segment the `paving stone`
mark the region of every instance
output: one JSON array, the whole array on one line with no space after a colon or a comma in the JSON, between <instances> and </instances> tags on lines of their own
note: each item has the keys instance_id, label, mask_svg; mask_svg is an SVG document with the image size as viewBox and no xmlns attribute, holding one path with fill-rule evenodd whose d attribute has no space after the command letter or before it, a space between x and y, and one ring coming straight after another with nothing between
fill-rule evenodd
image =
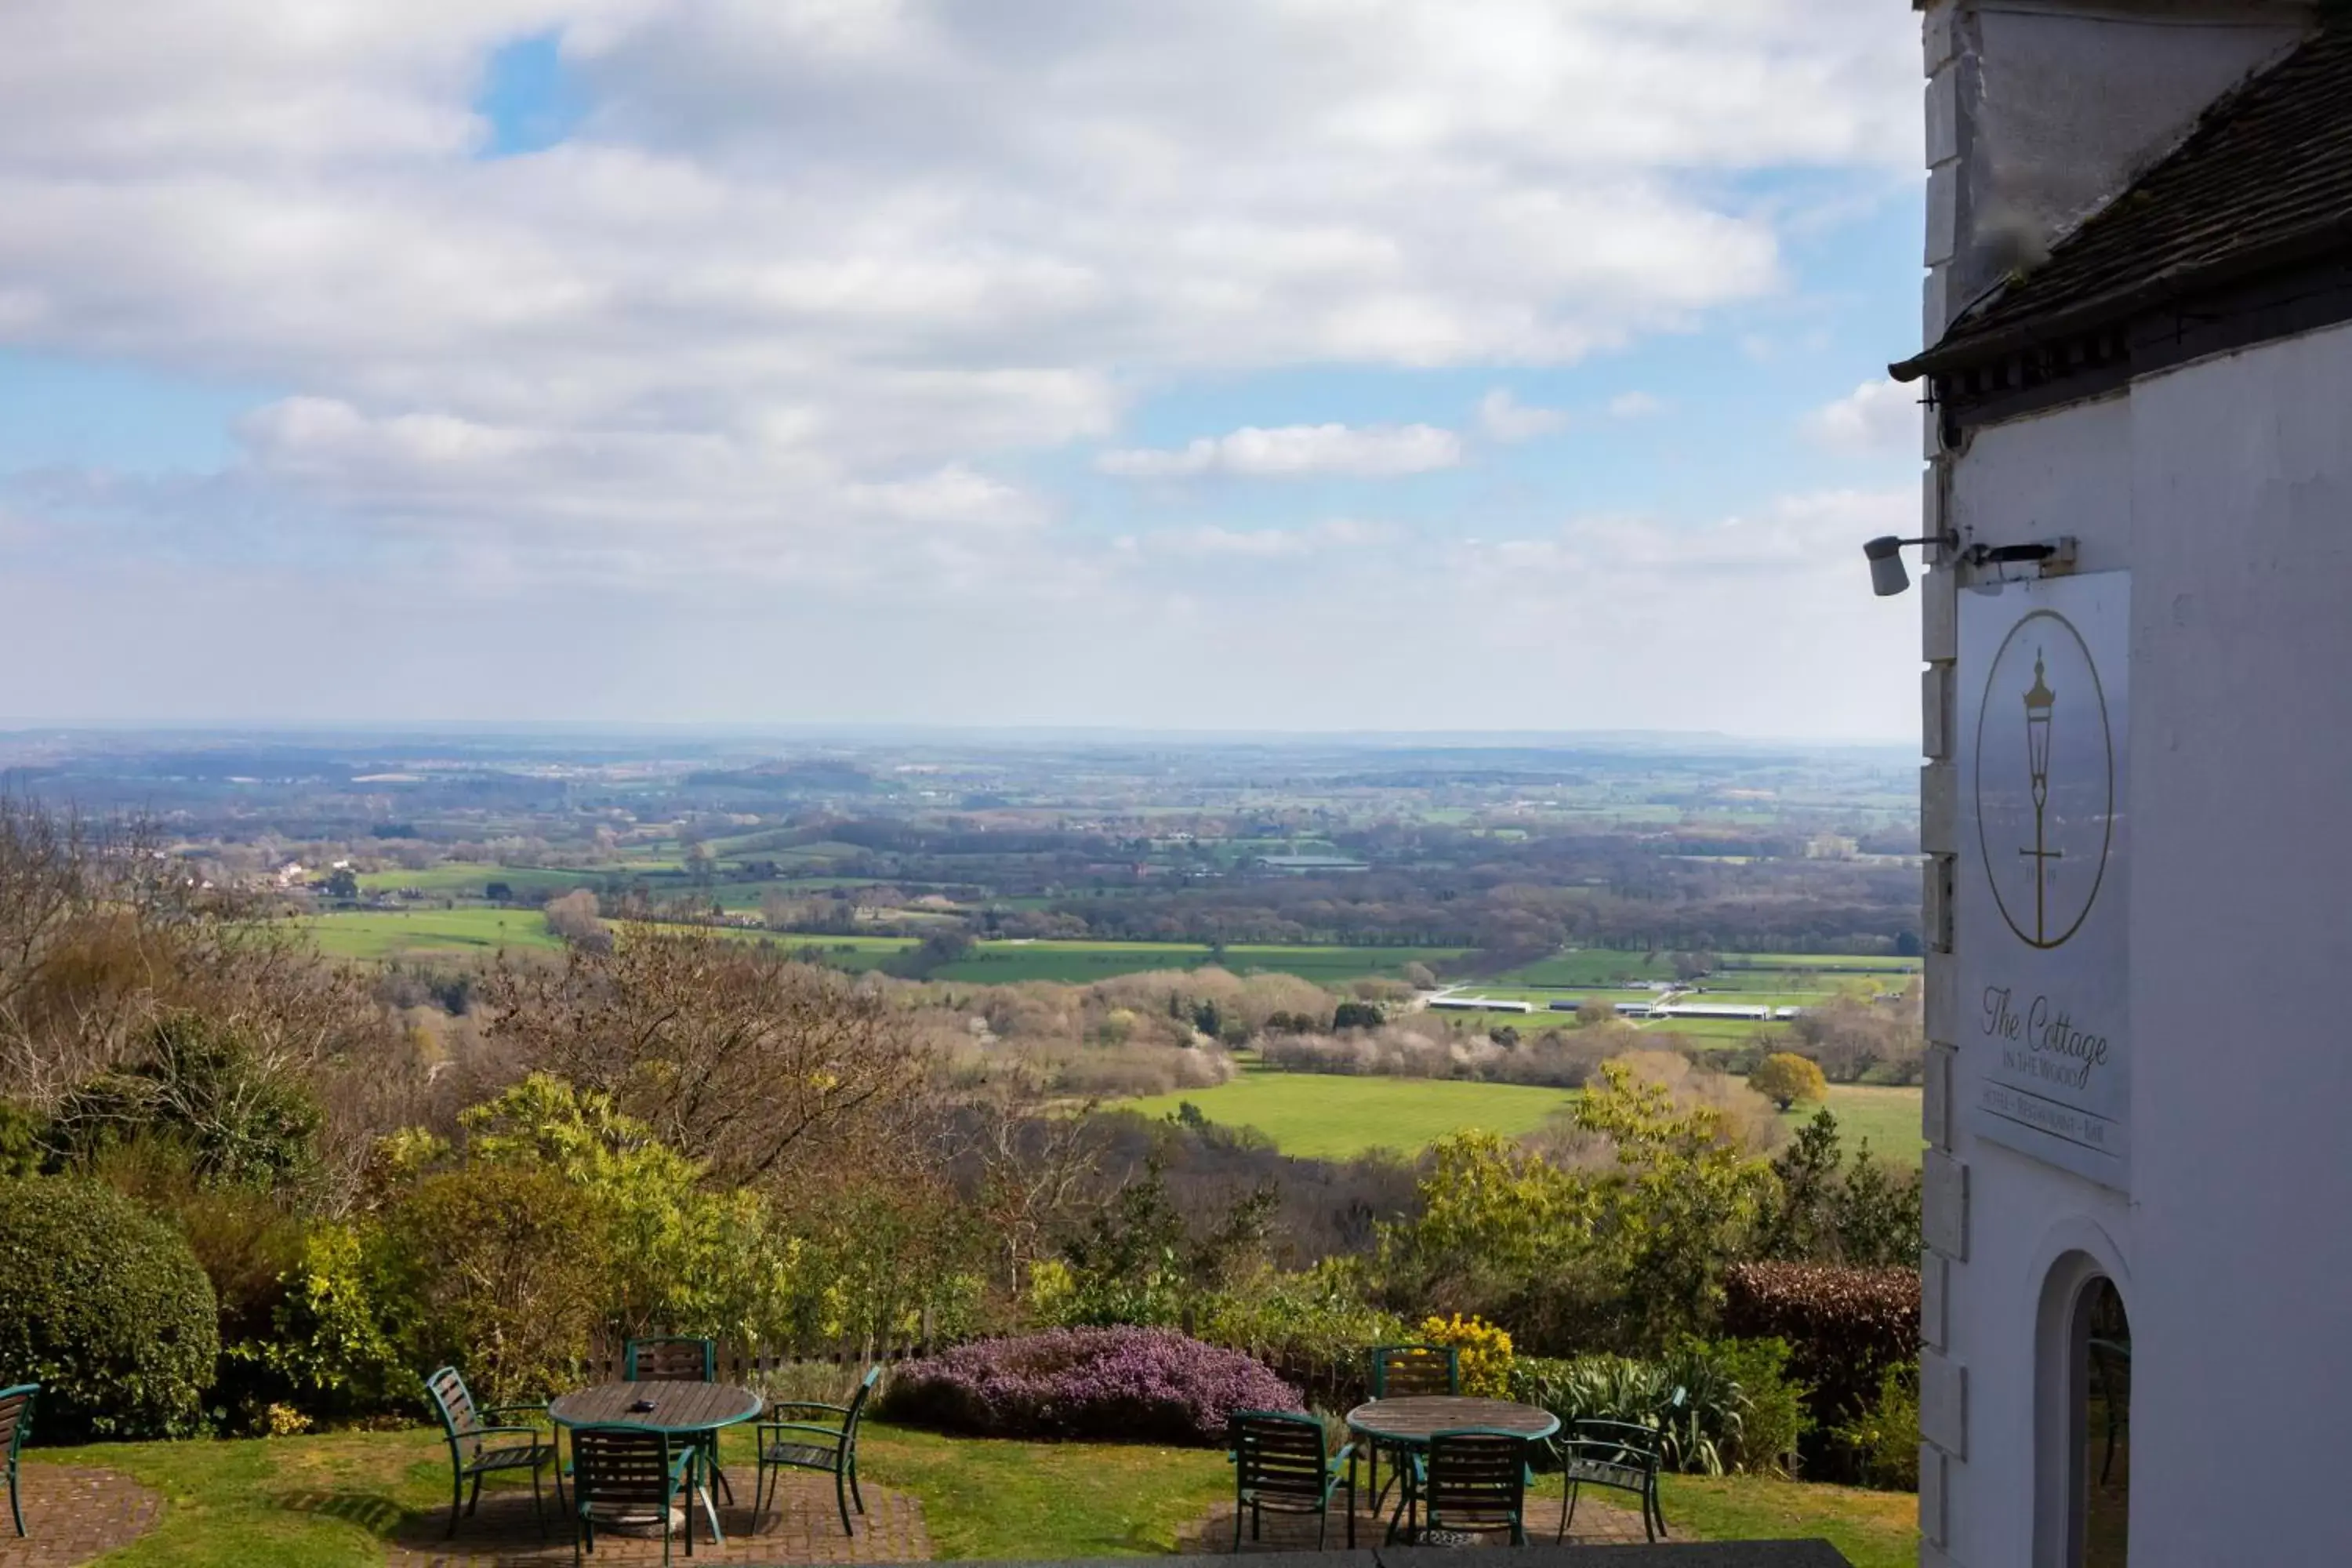
<instances>
[{"instance_id":1,"label":"paving stone","mask_svg":"<svg viewBox=\"0 0 2352 1568\"><path fill-rule=\"evenodd\" d=\"M21 1539L13 1534L13 1521L0 1513L0 1568L58 1568L85 1563L129 1543L153 1529L165 1507L160 1494L114 1471L48 1464L27 1458L20 1467L20 1500L28 1535Z\"/></svg>"},{"instance_id":2,"label":"paving stone","mask_svg":"<svg viewBox=\"0 0 2352 1568\"><path fill-rule=\"evenodd\" d=\"M864 1482L866 1513L856 1516L856 1534L845 1536L829 1478L788 1476L780 1482L778 1496L755 1529L751 1509L751 1475L739 1477L740 1502L718 1510L726 1543L712 1546L698 1521L694 1562L730 1564L866 1564L929 1562L932 1552L919 1504L913 1497ZM389 1552L388 1568L566 1568L574 1557L569 1526L550 1500L548 1534L541 1540L528 1489L485 1490L477 1516L460 1520L455 1540L445 1540L446 1510L414 1520L396 1533ZM662 1542L599 1531L590 1563L623 1568L662 1562ZM685 1563L683 1535L673 1541L673 1563Z\"/></svg>"}]
</instances>

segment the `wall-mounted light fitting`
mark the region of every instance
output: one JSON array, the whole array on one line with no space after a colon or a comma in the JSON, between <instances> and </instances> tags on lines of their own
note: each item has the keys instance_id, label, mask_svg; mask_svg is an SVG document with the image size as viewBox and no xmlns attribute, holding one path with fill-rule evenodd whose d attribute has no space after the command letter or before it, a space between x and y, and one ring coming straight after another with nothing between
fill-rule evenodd
<instances>
[{"instance_id":1,"label":"wall-mounted light fitting","mask_svg":"<svg viewBox=\"0 0 2352 1568\"><path fill-rule=\"evenodd\" d=\"M2072 571L2077 556L2077 541L2071 535L2051 541L1998 546L1974 544L1962 551L1958 533L1948 531L1910 540L1887 535L1866 542L1864 549L1870 565L1874 592L1879 596L1896 596L1906 591L1911 582L1899 552L1905 546L1934 544L1957 553L1958 562L1973 567L2032 564L2046 575Z\"/></svg>"},{"instance_id":2,"label":"wall-mounted light fitting","mask_svg":"<svg viewBox=\"0 0 2352 1568\"><path fill-rule=\"evenodd\" d=\"M1900 595L1910 586L1909 575L1899 552L1905 546L1934 544L1949 549L1958 545L1958 533L1947 532L1913 539L1884 536L1868 541L1864 547L1870 567L1874 593L1882 597Z\"/></svg>"}]
</instances>

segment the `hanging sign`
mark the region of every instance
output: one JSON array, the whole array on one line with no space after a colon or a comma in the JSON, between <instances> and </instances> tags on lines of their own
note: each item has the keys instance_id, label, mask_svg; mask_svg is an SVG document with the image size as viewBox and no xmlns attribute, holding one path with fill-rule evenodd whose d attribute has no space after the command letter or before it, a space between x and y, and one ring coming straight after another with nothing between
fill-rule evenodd
<instances>
[{"instance_id":1,"label":"hanging sign","mask_svg":"<svg viewBox=\"0 0 2352 1568\"><path fill-rule=\"evenodd\" d=\"M2129 1140L2126 752L2128 716L2128 574L2114 573L1999 584L1961 594L1958 758L1961 814L1953 914L1963 1090L1975 1133L2113 1187L2127 1187Z\"/></svg>"}]
</instances>

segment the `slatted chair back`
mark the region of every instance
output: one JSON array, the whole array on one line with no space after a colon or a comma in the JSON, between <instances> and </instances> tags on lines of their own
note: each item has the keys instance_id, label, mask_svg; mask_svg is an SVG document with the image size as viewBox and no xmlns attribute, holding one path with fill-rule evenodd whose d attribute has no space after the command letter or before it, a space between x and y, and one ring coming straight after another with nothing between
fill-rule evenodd
<instances>
[{"instance_id":1,"label":"slatted chair back","mask_svg":"<svg viewBox=\"0 0 2352 1568\"><path fill-rule=\"evenodd\" d=\"M1376 1345L1370 1352L1371 1396L1375 1399L1423 1395L1452 1395L1460 1394L1458 1353L1456 1347L1427 1344Z\"/></svg>"},{"instance_id":2,"label":"slatted chair back","mask_svg":"<svg viewBox=\"0 0 2352 1568\"><path fill-rule=\"evenodd\" d=\"M1422 1498L1431 1529L1466 1531L1509 1529L1515 1542L1522 1539L1528 1448L1527 1439L1517 1434L1475 1429L1437 1432L1431 1438Z\"/></svg>"},{"instance_id":3,"label":"slatted chair back","mask_svg":"<svg viewBox=\"0 0 2352 1568\"><path fill-rule=\"evenodd\" d=\"M625 1349L625 1382L715 1382L716 1346L711 1339L677 1336L630 1339Z\"/></svg>"},{"instance_id":4,"label":"slatted chair back","mask_svg":"<svg viewBox=\"0 0 2352 1568\"><path fill-rule=\"evenodd\" d=\"M41 1389L39 1384L26 1384L0 1390L0 1443L12 1463L29 1432L33 1405Z\"/></svg>"},{"instance_id":5,"label":"slatted chair back","mask_svg":"<svg viewBox=\"0 0 2352 1568\"><path fill-rule=\"evenodd\" d=\"M442 1421L447 1436L455 1444L478 1433L485 1424L459 1372L453 1366L444 1366L427 1378L427 1388Z\"/></svg>"},{"instance_id":6,"label":"slatted chair back","mask_svg":"<svg viewBox=\"0 0 2352 1568\"><path fill-rule=\"evenodd\" d=\"M1323 1426L1311 1417L1277 1412L1239 1411L1229 1415L1228 1436L1241 1492L1258 1500L1288 1500L1319 1509L1328 1489L1328 1467Z\"/></svg>"},{"instance_id":7,"label":"slatted chair back","mask_svg":"<svg viewBox=\"0 0 2352 1568\"><path fill-rule=\"evenodd\" d=\"M635 1426L593 1426L575 1428L572 1435L573 1484L579 1506L667 1510L672 1503L677 1451L668 1435Z\"/></svg>"}]
</instances>

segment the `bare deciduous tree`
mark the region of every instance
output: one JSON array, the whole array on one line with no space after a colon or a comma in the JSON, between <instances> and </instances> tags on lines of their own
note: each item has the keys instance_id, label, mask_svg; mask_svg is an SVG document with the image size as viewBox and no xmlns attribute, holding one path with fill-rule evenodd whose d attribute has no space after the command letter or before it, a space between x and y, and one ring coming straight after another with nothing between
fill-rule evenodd
<instances>
[{"instance_id":1,"label":"bare deciduous tree","mask_svg":"<svg viewBox=\"0 0 2352 1568\"><path fill-rule=\"evenodd\" d=\"M929 1066L907 1015L847 976L791 962L779 952L714 935L632 931L603 952L574 945L559 969L535 973L501 965L485 987L492 1034L515 1043L525 1063L613 1095L621 1107L729 1181L770 1182L819 1163L854 1158L891 1163L909 1153Z\"/></svg>"}]
</instances>

